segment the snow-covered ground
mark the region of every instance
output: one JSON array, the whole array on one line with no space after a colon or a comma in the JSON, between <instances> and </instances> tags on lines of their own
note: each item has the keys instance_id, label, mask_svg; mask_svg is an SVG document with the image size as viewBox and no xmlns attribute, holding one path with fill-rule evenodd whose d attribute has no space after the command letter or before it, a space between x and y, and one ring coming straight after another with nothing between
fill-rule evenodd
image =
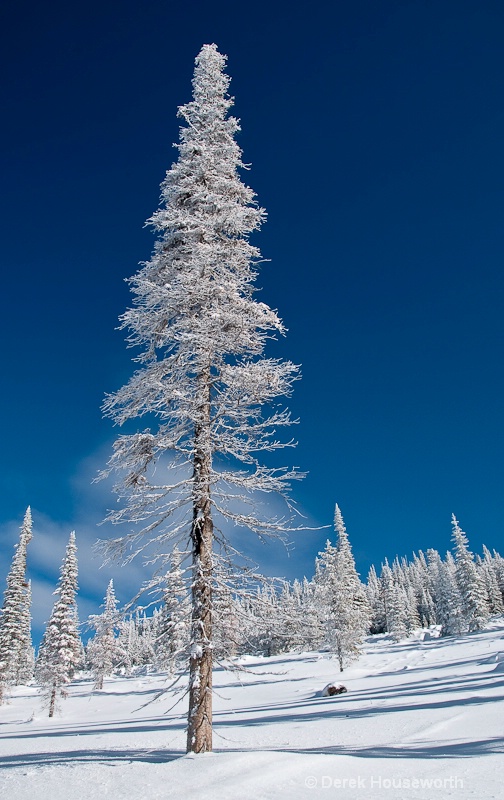
<instances>
[{"instance_id":1,"label":"snow-covered ground","mask_svg":"<svg viewBox=\"0 0 504 800\"><path fill-rule=\"evenodd\" d=\"M167 680L156 674L106 680L103 692L93 692L91 681L81 680L71 686L69 698L61 704L61 715L49 721L36 688L18 688L8 705L0 708L0 793L10 800L88 800L105 797L121 800L151 800L173 798L180 800L253 800L331 797L340 800L378 798L421 798L425 800L501 798L504 781L504 620L498 619L483 632L448 639L413 639L395 644L386 636L370 637L361 660L340 675L335 662L317 653L240 660L246 670L238 675L218 668L215 673L214 753L200 756L184 755L186 697L172 689L157 697ZM320 697L322 688L332 680L345 683L349 693L332 698Z\"/></svg>"}]
</instances>

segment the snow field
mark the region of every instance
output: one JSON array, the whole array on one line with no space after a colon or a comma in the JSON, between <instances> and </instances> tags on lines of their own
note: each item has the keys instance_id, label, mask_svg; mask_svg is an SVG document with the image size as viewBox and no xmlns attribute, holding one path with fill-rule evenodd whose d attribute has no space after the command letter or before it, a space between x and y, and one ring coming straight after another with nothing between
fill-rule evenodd
<instances>
[{"instance_id":1,"label":"snow field","mask_svg":"<svg viewBox=\"0 0 504 800\"><path fill-rule=\"evenodd\" d=\"M500 617L481 632L458 637L424 640L414 637L396 644L386 635L369 637L360 660L340 674L336 662L318 653L240 659L241 672L215 670L214 723L214 752L203 756L184 755L186 700L184 683L159 694L170 682L158 673L106 679L103 692L96 692L87 677L74 682L58 716L48 720L36 687L19 687L0 712L0 792L10 800L33 800L34 791L40 800L87 800L109 796L117 800L154 800L158 798L182 798L186 800L257 800L331 797L340 800L379 798L433 800L501 797L504 769L502 720L504 716L504 622ZM321 698L322 688L332 680L346 684L349 693L332 698Z\"/></svg>"}]
</instances>

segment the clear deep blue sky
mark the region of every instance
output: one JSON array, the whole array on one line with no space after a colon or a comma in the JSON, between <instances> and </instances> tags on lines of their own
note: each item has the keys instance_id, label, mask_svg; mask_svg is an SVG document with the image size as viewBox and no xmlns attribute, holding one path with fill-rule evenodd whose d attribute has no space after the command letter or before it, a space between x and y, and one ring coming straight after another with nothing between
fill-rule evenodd
<instances>
[{"instance_id":1,"label":"clear deep blue sky","mask_svg":"<svg viewBox=\"0 0 504 800\"><path fill-rule=\"evenodd\" d=\"M24 508L31 503L43 546L32 545L32 569L47 598L71 526L88 543L100 533L94 525L114 499L89 482L106 459L115 432L99 411L104 394L125 383L133 367L116 319L130 301L125 279L150 255L154 237L142 224L158 205L159 184L177 153L170 147L178 136L177 106L189 100L194 59L202 44L215 42L226 55L242 129L239 140L251 169L245 178L270 216L256 242L270 262L261 269L262 300L278 309L290 332L271 352L302 364L303 377L289 406L300 420L297 451L278 455L310 472L293 493L312 524L331 524L335 501L342 509L360 569L365 574L370 563L431 546L444 551L450 544L450 514L455 511L475 551L484 543L502 550L504 158L504 7L501 0L334 0L325 3L120 1L35 3L19 0L5 3L0 17L2 74L1 109L2 342L1 578L5 573ZM293 576L312 573L313 559L328 533L307 534L285 566L275 550L273 572ZM107 576L91 579L80 572L89 603L104 593Z\"/></svg>"}]
</instances>

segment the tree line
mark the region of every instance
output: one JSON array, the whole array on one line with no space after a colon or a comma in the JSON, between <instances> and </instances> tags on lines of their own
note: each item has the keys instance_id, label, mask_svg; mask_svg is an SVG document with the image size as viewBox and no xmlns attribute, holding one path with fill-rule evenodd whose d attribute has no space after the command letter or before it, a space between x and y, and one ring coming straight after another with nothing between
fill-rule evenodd
<instances>
[{"instance_id":1,"label":"tree line","mask_svg":"<svg viewBox=\"0 0 504 800\"><path fill-rule=\"evenodd\" d=\"M359 576L341 511L336 504L334 523L336 538L334 545L329 539L315 560L313 578L300 580L265 579L244 591L232 591L225 583L216 582L213 588L213 658L229 666L234 658L244 655L272 656L286 653L319 650L336 659L341 671L357 658L367 635L384 634L399 642L418 629L431 629L433 635L450 636L481 630L492 616L504 614L504 558L483 545L483 555L474 556L456 517L452 517L452 548L443 559L435 548L382 564L379 576L373 565L364 583ZM115 674L130 675L141 667L175 676L189 668L191 641L190 569L186 564L191 553L174 549L167 572L144 587L156 598L147 606L119 608L112 579L108 585L100 614L91 615L84 624L79 623L77 607L78 573L75 531L70 534L55 593L56 599L36 656L31 639L31 587L27 575L27 548L33 536L31 508L27 508L7 578L0 618L0 700L5 703L10 688L34 680L41 688L50 717L78 670L91 672L96 690L103 689L104 679Z\"/></svg>"}]
</instances>

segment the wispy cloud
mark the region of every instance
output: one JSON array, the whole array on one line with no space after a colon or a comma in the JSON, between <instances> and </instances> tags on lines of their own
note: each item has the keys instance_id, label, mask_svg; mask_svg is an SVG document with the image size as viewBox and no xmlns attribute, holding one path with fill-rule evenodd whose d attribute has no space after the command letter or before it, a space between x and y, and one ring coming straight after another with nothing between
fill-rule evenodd
<instances>
[{"instance_id":1,"label":"wispy cloud","mask_svg":"<svg viewBox=\"0 0 504 800\"><path fill-rule=\"evenodd\" d=\"M28 576L32 579L34 640L39 640L51 611L60 567L71 530L75 530L78 550L79 576L79 613L82 621L92 613L98 613L109 581L113 578L117 596L121 603L127 603L152 576L153 567L144 565L140 557L125 565L104 563L95 548L97 540L111 538L128 532L126 524L118 526L103 522L108 510L116 504L116 496L112 491L112 479L96 483L92 481L106 462L109 451L104 448L83 460L70 480L75 500L75 509L71 519L59 520L51 518L41 509L33 508L34 534L28 549ZM315 540L320 537L309 532L292 534L288 548L276 541L261 543L253 533L228 523L223 526L226 536L235 548L257 564L264 574L292 579L310 573L313 562ZM20 509L20 518L0 524L0 535L3 545L0 551L0 580L3 587L18 536L24 509ZM285 512L282 501L271 494L264 503L264 513L278 516ZM299 516L298 524L313 526L313 521Z\"/></svg>"}]
</instances>

